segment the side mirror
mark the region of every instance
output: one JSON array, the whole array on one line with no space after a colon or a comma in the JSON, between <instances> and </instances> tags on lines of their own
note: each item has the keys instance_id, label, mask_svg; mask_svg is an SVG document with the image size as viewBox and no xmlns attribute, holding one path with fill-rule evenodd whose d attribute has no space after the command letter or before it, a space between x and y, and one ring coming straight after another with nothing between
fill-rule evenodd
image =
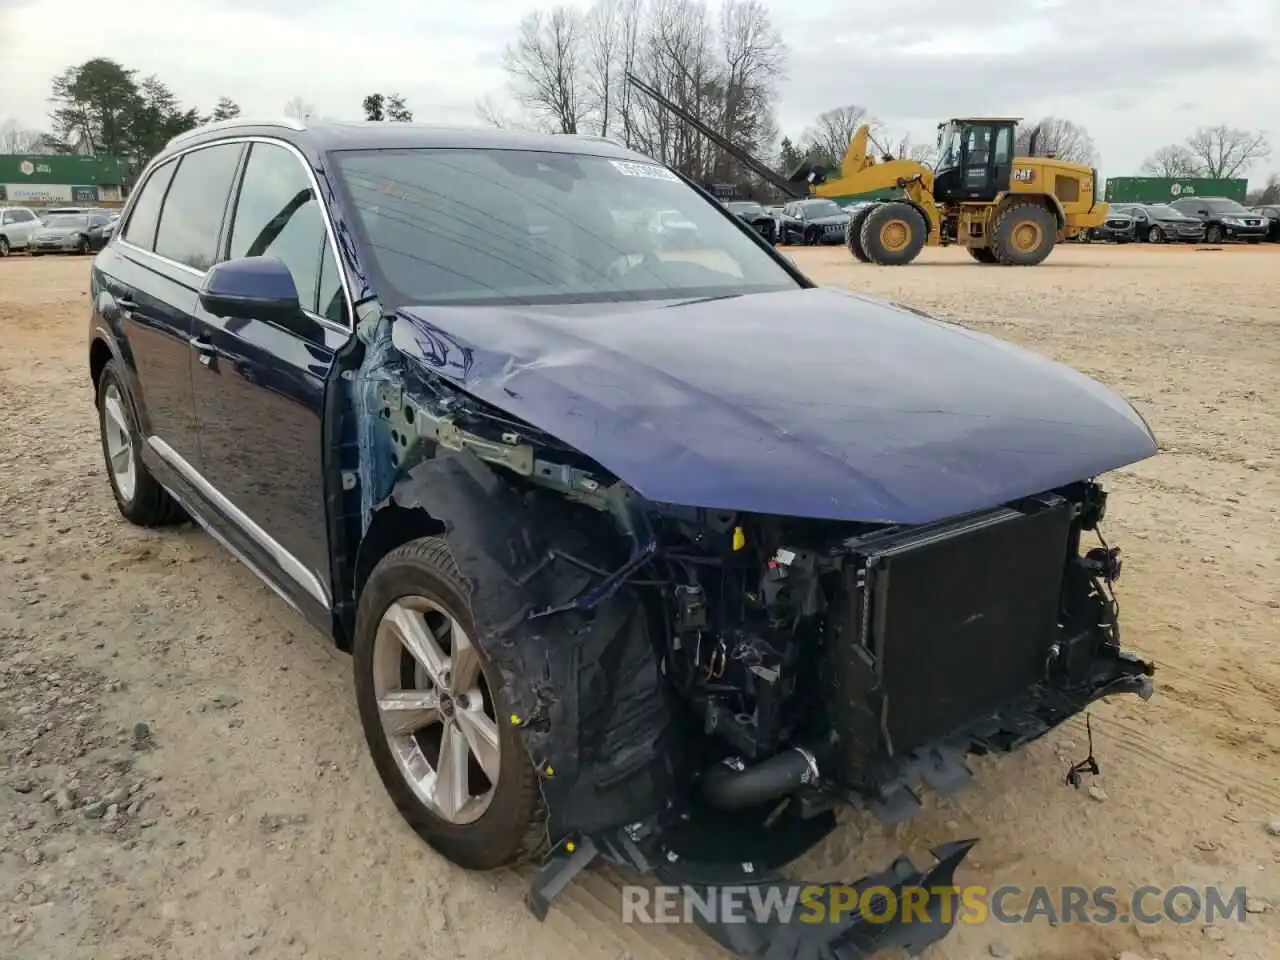
<instances>
[{"instance_id":1,"label":"side mirror","mask_svg":"<svg viewBox=\"0 0 1280 960\"><path fill-rule=\"evenodd\" d=\"M302 315L296 284L288 268L277 258L269 256L256 256L228 260L213 266L207 274L199 293L201 306L215 316L245 320L258 320L293 325Z\"/></svg>"}]
</instances>

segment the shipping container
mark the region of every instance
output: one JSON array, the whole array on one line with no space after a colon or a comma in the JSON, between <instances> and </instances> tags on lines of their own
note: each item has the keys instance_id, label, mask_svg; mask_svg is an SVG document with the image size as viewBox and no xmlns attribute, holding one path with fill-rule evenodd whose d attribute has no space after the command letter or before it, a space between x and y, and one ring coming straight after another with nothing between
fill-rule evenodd
<instances>
[{"instance_id":1,"label":"shipping container","mask_svg":"<svg viewBox=\"0 0 1280 960\"><path fill-rule=\"evenodd\" d=\"M1106 180L1105 201L1115 203L1131 202L1142 203L1167 203L1180 197L1201 196L1224 197L1244 202L1247 194L1248 182L1245 178L1222 179L1198 178L1118 177Z\"/></svg>"}]
</instances>

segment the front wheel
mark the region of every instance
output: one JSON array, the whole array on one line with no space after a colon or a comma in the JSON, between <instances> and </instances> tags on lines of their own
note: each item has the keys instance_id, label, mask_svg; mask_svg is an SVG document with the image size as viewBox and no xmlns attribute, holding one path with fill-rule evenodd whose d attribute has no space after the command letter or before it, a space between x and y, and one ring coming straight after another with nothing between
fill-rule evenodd
<instances>
[{"instance_id":1,"label":"front wheel","mask_svg":"<svg viewBox=\"0 0 1280 960\"><path fill-rule=\"evenodd\" d=\"M1147 238L1149 242L1158 244L1165 242L1165 236L1161 228L1157 226L1152 226L1148 234Z\"/></svg>"},{"instance_id":2,"label":"front wheel","mask_svg":"<svg viewBox=\"0 0 1280 960\"><path fill-rule=\"evenodd\" d=\"M76 253L80 255L86 255L91 252L90 243L87 237L79 237L76 247Z\"/></svg>"},{"instance_id":3,"label":"front wheel","mask_svg":"<svg viewBox=\"0 0 1280 960\"><path fill-rule=\"evenodd\" d=\"M492 869L535 857L546 848L545 814L538 778L514 723L502 675L480 648L467 585L442 537L414 540L386 555L373 570L359 598L353 653L357 705L368 746L382 783L405 820L427 843L452 862L468 869Z\"/></svg>"},{"instance_id":4,"label":"front wheel","mask_svg":"<svg viewBox=\"0 0 1280 960\"><path fill-rule=\"evenodd\" d=\"M1212 225L1205 231L1205 242L1212 244L1220 244L1223 240L1223 232L1220 226Z\"/></svg>"},{"instance_id":5,"label":"front wheel","mask_svg":"<svg viewBox=\"0 0 1280 960\"><path fill-rule=\"evenodd\" d=\"M0 258L6 257L10 254L11 250L7 236L0 235Z\"/></svg>"},{"instance_id":6,"label":"front wheel","mask_svg":"<svg viewBox=\"0 0 1280 960\"><path fill-rule=\"evenodd\" d=\"M876 206L870 210L862 224L860 232L861 245L872 262L879 265L905 265L914 260L923 248L927 239L928 229L924 218L917 209L902 201L891 201Z\"/></svg>"}]
</instances>

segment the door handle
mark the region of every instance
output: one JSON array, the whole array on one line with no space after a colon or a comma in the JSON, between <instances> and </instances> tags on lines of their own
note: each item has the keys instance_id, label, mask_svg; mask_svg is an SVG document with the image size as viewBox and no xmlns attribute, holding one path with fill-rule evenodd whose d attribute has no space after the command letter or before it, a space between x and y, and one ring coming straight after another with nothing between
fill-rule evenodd
<instances>
[{"instance_id":1,"label":"door handle","mask_svg":"<svg viewBox=\"0 0 1280 960\"><path fill-rule=\"evenodd\" d=\"M206 367L211 367L216 359L216 350L211 342L199 336L191 338L189 342L193 349L197 352L199 362Z\"/></svg>"},{"instance_id":2,"label":"door handle","mask_svg":"<svg viewBox=\"0 0 1280 960\"><path fill-rule=\"evenodd\" d=\"M131 298L126 296L116 298L116 305L123 310L133 312L137 307L137 303Z\"/></svg>"}]
</instances>

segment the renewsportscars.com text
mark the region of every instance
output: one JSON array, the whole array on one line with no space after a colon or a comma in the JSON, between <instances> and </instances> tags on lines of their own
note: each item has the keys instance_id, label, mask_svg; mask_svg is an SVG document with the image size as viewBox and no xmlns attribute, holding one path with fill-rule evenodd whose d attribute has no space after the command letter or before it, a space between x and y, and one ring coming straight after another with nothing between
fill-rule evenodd
<instances>
[{"instance_id":1,"label":"renewsportscars.com text","mask_svg":"<svg viewBox=\"0 0 1280 960\"><path fill-rule=\"evenodd\" d=\"M1246 888L1145 885L1125 894L1108 885L1091 888L1076 886L1022 888L1016 885L924 888L907 886L897 890L873 886L860 890L853 886L792 884L788 885L730 885L715 887L623 886L621 910L624 923L762 922L839 923L854 917L873 923L955 922L969 924L997 923L1104 924L1211 923L1217 920L1246 921Z\"/></svg>"}]
</instances>

